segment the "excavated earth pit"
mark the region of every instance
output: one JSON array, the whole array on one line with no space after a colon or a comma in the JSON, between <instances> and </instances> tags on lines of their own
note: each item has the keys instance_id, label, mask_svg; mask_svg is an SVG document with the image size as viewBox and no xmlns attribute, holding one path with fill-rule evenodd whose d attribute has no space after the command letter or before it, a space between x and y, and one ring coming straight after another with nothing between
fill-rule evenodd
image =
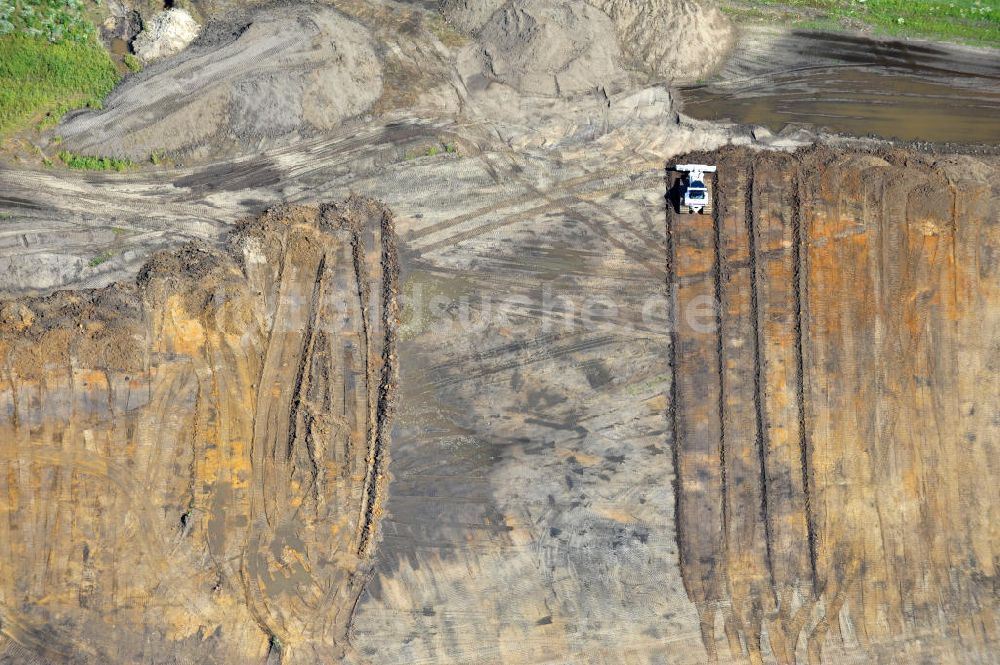
<instances>
[{"instance_id":1,"label":"excavated earth pit","mask_svg":"<svg viewBox=\"0 0 1000 665\"><path fill-rule=\"evenodd\" d=\"M448 26L427 3L345 2L332 9L279 6L248 14L282 29L228 34L212 57L212 29L177 62L196 84L160 118L140 83L173 80L166 64L152 67L118 92L104 113L71 117L72 140L144 152L185 123L219 75L229 102L212 107L209 140L180 133L177 163L120 174L0 168L0 579L0 663L434 663L631 665L757 663L992 662L1000 647L996 589L1000 515L995 448L1000 434L1000 157L990 149L911 148L806 132L781 135L678 117L674 90L648 81L677 74L653 68L676 54L656 31L678 17L698 23L697 2L594 2L610 22L578 7L572 20L617 37L620 60L609 70L583 66L612 42L566 54L547 52L531 21L565 10L561 2L447 2L469 26ZM380 59L361 69L368 113L323 130L306 117L319 54L339 44ZM677 161L718 164L714 214L677 216L667 202ZM295 109L287 133L230 135L230 128L256 116L254 101ZM279 83L296 94L267 98L275 63L258 58L248 84L243 66L259 47L305 66ZM506 67L517 69L517 36L537 46L536 72L485 69L481 28ZM625 85L568 94L546 77L567 73ZM698 34L698 48L723 45L731 32L724 26ZM659 58L645 64L640 45L655 43Z\"/></svg>"},{"instance_id":2,"label":"excavated earth pit","mask_svg":"<svg viewBox=\"0 0 1000 665\"><path fill-rule=\"evenodd\" d=\"M997 159L931 155L890 148L818 148L792 153L732 149L681 156L720 164L715 216L677 216L666 207L663 164L624 161L612 171L559 171L547 163L495 155L404 163L389 185L376 175L354 186L378 192L397 209L402 319L395 356L380 342L362 346L363 319L353 319L339 335L305 339L332 319L316 289L352 295L360 278L348 206L273 213L213 249L160 253L133 286L20 300L4 306L7 473L0 475L15 519L5 520L4 649L62 662L129 662L163 652L232 663L268 657L299 663L346 650L347 662L539 663L870 662L898 657L946 663L987 662L997 648L995 446L1000 422ZM361 553L370 462L361 455L380 412L358 357L363 349L400 362L401 386L378 547ZM330 412L306 384L330 396L354 393L355 408ZM361 229L379 229L384 212L364 203ZM379 244L364 237L364 265L377 274ZM284 336L265 333L283 320L291 324ZM544 172L560 179L532 190ZM318 607L330 624L309 623Z\"/></svg>"}]
</instances>

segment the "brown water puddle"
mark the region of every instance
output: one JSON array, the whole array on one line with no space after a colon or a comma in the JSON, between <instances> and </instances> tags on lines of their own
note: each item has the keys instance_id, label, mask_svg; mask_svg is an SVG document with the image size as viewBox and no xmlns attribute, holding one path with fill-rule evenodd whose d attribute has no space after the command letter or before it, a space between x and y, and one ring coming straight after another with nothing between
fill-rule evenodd
<instances>
[{"instance_id":1,"label":"brown water puddle","mask_svg":"<svg viewBox=\"0 0 1000 665\"><path fill-rule=\"evenodd\" d=\"M718 78L704 85L687 87L681 91L684 113L698 119L717 120L728 119L739 123L762 125L778 132L789 123L799 123L853 135L875 135L893 139L939 142L1000 144L1000 58L987 51L874 40L822 33L798 32L772 40L751 36L744 41Z\"/></svg>"}]
</instances>

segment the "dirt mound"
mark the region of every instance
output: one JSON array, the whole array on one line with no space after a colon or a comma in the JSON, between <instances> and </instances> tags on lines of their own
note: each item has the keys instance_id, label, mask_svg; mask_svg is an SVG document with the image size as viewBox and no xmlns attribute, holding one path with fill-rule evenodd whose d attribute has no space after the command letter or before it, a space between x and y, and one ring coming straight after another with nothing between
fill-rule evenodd
<instances>
[{"instance_id":1,"label":"dirt mound","mask_svg":"<svg viewBox=\"0 0 1000 665\"><path fill-rule=\"evenodd\" d=\"M281 208L236 230L225 252L197 243L155 255L132 283L0 304L0 357L6 370L0 382L0 471L8 515L0 523L3 548L0 594L3 619L4 647L14 643L21 660L67 663L141 662L158 652L189 662L334 662L346 650L348 623L372 565L387 487L389 417L396 387L397 269L392 215L382 204L354 197L339 205ZM47 518L58 503L59 519ZM118 630L101 630L113 620Z\"/></svg>"},{"instance_id":2,"label":"dirt mound","mask_svg":"<svg viewBox=\"0 0 1000 665\"><path fill-rule=\"evenodd\" d=\"M734 42L733 26L718 9L694 0L593 0L561 3L490 0L445 0L442 11L456 27L478 37L494 62L501 61L501 72L495 75L502 80L518 82L531 92L535 80L551 80L554 72L563 72L568 84L576 82L576 91L613 78L621 65L653 77L678 82L688 82L699 79L719 66ZM611 20L611 31L604 19L589 11L589 7L596 7Z\"/></svg>"},{"instance_id":3,"label":"dirt mound","mask_svg":"<svg viewBox=\"0 0 1000 665\"><path fill-rule=\"evenodd\" d=\"M122 156L138 160L147 160L152 152L166 152L172 156L215 156L330 129L369 108L382 93L381 65L371 36L367 28L331 9L311 5L262 9L241 20L207 27L202 37L176 58L149 67L139 75L129 79L108 98L105 111L73 114L59 130L68 148L81 153Z\"/></svg>"},{"instance_id":4,"label":"dirt mound","mask_svg":"<svg viewBox=\"0 0 1000 665\"><path fill-rule=\"evenodd\" d=\"M553 2L548 0L513 0L494 13L480 31L479 37L483 50L484 74L527 93L546 95L566 95L608 86L625 75L618 66L620 56L614 36L614 28L608 16L591 6L567 0Z\"/></svg>"},{"instance_id":5,"label":"dirt mound","mask_svg":"<svg viewBox=\"0 0 1000 665\"><path fill-rule=\"evenodd\" d=\"M137 56L147 63L179 53L195 39L200 31L200 26L194 20L189 13L182 9L176 8L171 8L156 15L136 38L132 46Z\"/></svg>"},{"instance_id":6,"label":"dirt mound","mask_svg":"<svg viewBox=\"0 0 1000 665\"><path fill-rule=\"evenodd\" d=\"M718 67L734 43L735 36L732 24L718 9L694 0L586 0L610 16L614 23L622 51L630 67L656 77L679 83L695 81Z\"/></svg>"},{"instance_id":7,"label":"dirt mound","mask_svg":"<svg viewBox=\"0 0 1000 665\"><path fill-rule=\"evenodd\" d=\"M444 0L441 4L443 13L455 27L468 33L475 33L485 25L499 8L505 5L506 0Z\"/></svg>"}]
</instances>

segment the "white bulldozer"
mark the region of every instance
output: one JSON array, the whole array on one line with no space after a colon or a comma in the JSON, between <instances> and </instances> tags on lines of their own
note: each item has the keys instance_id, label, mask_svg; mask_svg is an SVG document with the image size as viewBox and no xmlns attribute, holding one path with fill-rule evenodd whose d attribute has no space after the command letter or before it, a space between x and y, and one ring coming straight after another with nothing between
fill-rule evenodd
<instances>
[{"instance_id":1,"label":"white bulldozer","mask_svg":"<svg viewBox=\"0 0 1000 665\"><path fill-rule=\"evenodd\" d=\"M708 174L715 174L717 167L713 165L689 164L681 164L674 167L674 170L685 173L680 184L679 213L693 213L712 214L712 196L713 192L712 179Z\"/></svg>"}]
</instances>

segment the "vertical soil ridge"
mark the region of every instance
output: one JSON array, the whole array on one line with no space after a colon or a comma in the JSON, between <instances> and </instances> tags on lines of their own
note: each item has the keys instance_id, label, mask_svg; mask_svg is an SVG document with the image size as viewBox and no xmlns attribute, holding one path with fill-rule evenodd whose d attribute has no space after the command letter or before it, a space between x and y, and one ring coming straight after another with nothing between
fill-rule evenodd
<instances>
[{"instance_id":1,"label":"vertical soil ridge","mask_svg":"<svg viewBox=\"0 0 1000 665\"><path fill-rule=\"evenodd\" d=\"M728 485L726 453L727 449L725 408L726 402L726 380L723 323L723 285L725 270L725 260L722 248L722 230L726 201L724 194L728 193L720 178L715 177L714 182L713 222L715 262L713 268L713 277L716 350L719 387L717 399L717 406L719 417L719 455L722 527L722 556L724 561L728 559L730 528L730 497Z\"/></svg>"},{"instance_id":2,"label":"vertical soil ridge","mask_svg":"<svg viewBox=\"0 0 1000 665\"><path fill-rule=\"evenodd\" d=\"M359 554L364 559L370 559L374 551L377 535L376 529L384 509L388 485L387 471L390 455L388 444L391 416L398 384L398 367L396 361L396 343L399 309L397 298L399 271L397 248L392 240L395 236L394 220L389 210L383 210L379 227L382 240L381 255L382 288L380 292L381 300L378 314L383 336L383 343L380 352L380 366L377 390L375 428L370 459L371 471L367 487L367 498Z\"/></svg>"},{"instance_id":3,"label":"vertical soil ridge","mask_svg":"<svg viewBox=\"0 0 1000 665\"><path fill-rule=\"evenodd\" d=\"M286 462L291 460L298 435L298 423L304 395L307 389L308 381L308 367L312 359L317 322L322 306L322 285L326 259L326 255L322 254L315 272L302 346L292 390L294 396L289 411L288 435L286 445L285 458Z\"/></svg>"},{"instance_id":4,"label":"vertical soil ridge","mask_svg":"<svg viewBox=\"0 0 1000 665\"><path fill-rule=\"evenodd\" d=\"M755 444L758 455L761 498L760 510L765 532L766 560L771 587L775 585L775 577L772 548L773 540L773 530L770 516L767 459L767 428L763 392L764 376L762 340L759 300L760 296L760 285L758 272L757 225L755 211L756 186L755 179L756 160L751 158L747 167L745 204L746 208L745 219L749 250L750 294L750 315L752 335L753 359L753 391L756 426L756 437Z\"/></svg>"},{"instance_id":5,"label":"vertical soil ridge","mask_svg":"<svg viewBox=\"0 0 1000 665\"><path fill-rule=\"evenodd\" d=\"M670 371L669 399L667 413L671 436L671 457L674 471L672 481L674 496L674 519L680 569L684 570L687 563L686 556L683 510L684 495L680 487L680 446L678 412L677 408L679 393L678 379L676 369L679 318L677 294L675 243L674 233L675 215L671 199L672 193L672 180L668 170L665 176L665 207L666 255L666 283L669 318L669 343L667 351L668 366ZM690 598L691 594L691 582L685 575L684 581Z\"/></svg>"},{"instance_id":6,"label":"vertical soil ridge","mask_svg":"<svg viewBox=\"0 0 1000 665\"><path fill-rule=\"evenodd\" d=\"M805 352L804 335L804 324L803 293L806 288L805 277L807 273L804 266L806 258L804 246L808 241L807 231L804 227L802 208L803 204L802 195L803 186L801 167L796 163L791 187L792 193L791 207L792 231L793 298L796 375L796 405L799 419L798 423L800 462L803 489L805 521L807 533L809 566L811 574L813 595L819 595L819 582L817 568L816 541L814 517L812 513L809 434L807 425L805 387L806 378L804 356Z\"/></svg>"}]
</instances>

